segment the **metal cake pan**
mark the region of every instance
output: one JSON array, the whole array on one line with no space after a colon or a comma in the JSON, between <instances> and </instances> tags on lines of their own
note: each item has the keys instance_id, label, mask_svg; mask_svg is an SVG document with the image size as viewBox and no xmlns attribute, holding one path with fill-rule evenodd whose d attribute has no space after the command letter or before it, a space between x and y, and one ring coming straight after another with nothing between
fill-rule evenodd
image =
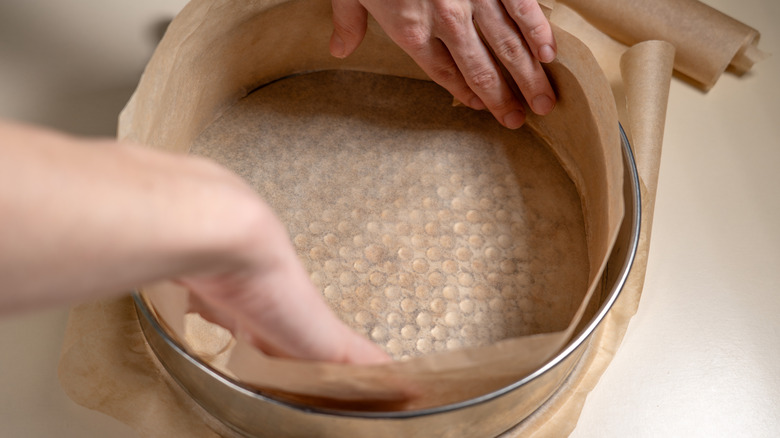
<instances>
[{"instance_id":1,"label":"metal cake pan","mask_svg":"<svg viewBox=\"0 0 780 438\"><path fill-rule=\"evenodd\" d=\"M590 346L594 333L621 292L630 271L638 245L641 219L640 185L632 151L624 132L620 126L624 170L623 194L626 207L618 238L601 279L598 309L589 320L582 323L572 340L555 356L533 373L497 391L459 403L416 411L360 412L322 409L280 401L263 395L219 372L190 354L165 331L140 295L134 294L139 320L144 334L155 354L171 376L194 400L213 416L242 435L260 437L300 436L317 437L371 436L376 437L484 437L497 436L525 419L548 400L572 373L581 371L576 366Z\"/></svg>"}]
</instances>

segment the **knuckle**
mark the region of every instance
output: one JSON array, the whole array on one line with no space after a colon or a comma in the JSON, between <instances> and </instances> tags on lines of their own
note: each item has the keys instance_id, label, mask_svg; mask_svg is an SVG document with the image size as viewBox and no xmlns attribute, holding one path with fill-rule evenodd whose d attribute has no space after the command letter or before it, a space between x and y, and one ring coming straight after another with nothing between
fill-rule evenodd
<instances>
[{"instance_id":1,"label":"knuckle","mask_svg":"<svg viewBox=\"0 0 780 438\"><path fill-rule=\"evenodd\" d=\"M500 84L500 79L498 73L492 70L482 69L471 73L468 77L469 78L469 82L475 90L489 90L498 87Z\"/></svg>"},{"instance_id":2,"label":"knuckle","mask_svg":"<svg viewBox=\"0 0 780 438\"><path fill-rule=\"evenodd\" d=\"M548 28L545 23L541 23L537 25L530 28L528 32L527 38L536 41L540 40L546 37L546 35L548 32Z\"/></svg>"},{"instance_id":3,"label":"knuckle","mask_svg":"<svg viewBox=\"0 0 780 438\"><path fill-rule=\"evenodd\" d=\"M423 26L416 24L407 24L400 28L397 41L399 45L406 48L411 51L419 51L425 48L430 42L430 34Z\"/></svg>"},{"instance_id":4,"label":"knuckle","mask_svg":"<svg viewBox=\"0 0 780 438\"><path fill-rule=\"evenodd\" d=\"M471 17L465 10L449 5L443 5L436 8L435 21L438 28L445 34L455 36L462 36L466 31L466 24L471 21Z\"/></svg>"},{"instance_id":5,"label":"knuckle","mask_svg":"<svg viewBox=\"0 0 780 438\"><path fill-rule=\"evenodd\" d=\"M522 18L532 14L539 7L537 1L538 0L515 0L511 8L510 12L513 12L514 16Z\"/></svg>"},{"instance_id":6,"label":"knuckle","mask_svg":"<svg viewBox=\"0 0 780 438\"><path fill-rule=\"evenodd\" d=\"M471 2L474 8L474 10L485 10L495 4L495 0L471 0Z\"/></svg>"},{"instance_id":7,"label":"knuckle","mask_svg":"<svg viewBox=\"0 0 780 438\"><path fill-rule=\"evenodd\" d=\"M451 83L459 78L459 72L456 66L452 64L441 63L431 66L430 76L433 80L443 86Z\"/></svg>"},{"instance_id":8,"label":"knuckle","mask_svg":"<svg viewBox=\"0 0 780 438\"><path fill-rule=\"evenodd\" d=\"M527 56L527 51L526 47L519 38L512 36L499 41L498 41L493 49L496 55L501 60L507 63L513 63L521 59L525 56Z\"/></svg>"}]
</instances>

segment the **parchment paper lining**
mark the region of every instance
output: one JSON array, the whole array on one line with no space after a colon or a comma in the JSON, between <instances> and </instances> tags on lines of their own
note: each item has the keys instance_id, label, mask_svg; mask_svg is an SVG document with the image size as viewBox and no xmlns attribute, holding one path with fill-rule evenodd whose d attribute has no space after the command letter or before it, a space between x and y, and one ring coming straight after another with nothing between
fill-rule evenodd
<instances>
[{"instance_id":1,"label":"parchment paper lining","mask_svg":"<svg viewBox=\"0 0 780 438\"><path fill-rule=\"evenodd\" d=\"M544 119L529 117L528 126L550 146L580 194L589 262L587 294L565 330L532 336L509 338L488 346L438 353L384 366L372 367L303 363L267 357L238 340L228 363L229 370L243 381L263 390L320 400L400 402L403 409L439 406L464 400L496 390L534 370L566 343L580 320L595 289L615 238L622 215L622 173L616 115L607 83L586 48L576 40L559 31L560 57L548 67L561 97L555 111ZM152 76L149 82L143 80L123 116L124 136L145 141L152 146L185 150L206 125L230 106L247 86L262 84L257 78L277 79L269 71L285 76L297 71L327 68L335 61L319 52L296 50L278 54L278 47L294 39L302 47L321 47L329 31L329 11L321 9L323 1L294 1L274 6L259 1L251 7L226 8L200 19L197 32L185 31L177 42L177 28L172 26L172 36L161 43L160 50L178 46L177 56L151 61L144 76ZM388 50L399 51L374 27L351 64L338 67L405 75L416 68L408 57L392 65L384 65ZM284 16L294 17L298 24L292 32L274 33L267 28L271 22L281 22ZM157 305L174 293L151 293L148 298L156 308L172 309L170 305ZM158 312L166 321L180 320L186 308L172 313ZM405 384L387 385L389 377ZM159 75L167 80L152 88ZM188 6L195 10L202 6L195 1ZM362 403L360 408L371 409L370 403ZM175 338L183 339L183 333L174 333ZM179 327L181 323L169 323L168 327ZM193 55L185 57L182 47ZM157 285L157 291L170 287Z\"/></svg>"},{"instance_id":2,"label":"parchment paper lining","mask_svg":"<svg viewBox=\"0 0 780 438\"><path fill-rule=\"evenodd\" d=\"M588 264L580 199L575 187L546 145L527 129L516 133L502 128L486 114L449 106L449 95L433 83L372 74L332 71L284 79L259 90L236 104L197 139L191 153L211 158L242 175L269 202L288 229L302 261L330 305L345 322L380 345L397 360L432 352L487 345L506 338L565 330L587 291ZM189 345L210 340L187 335ZM202 320L190 318L190 324L202 326Z\"/></svg>"},{"instance_id":3,"label":"parchment paper lining","mask_svg":"<svg viewBox=\"0 0 780 438\"><path fill-rule=\"evenodd\" d=\"M131 425L143 436L165 437L175 435L210 437L235 435L202 410L163 372L144 343L129 299L86 304L74 309L69 322L60 365L60 377L63 387L74 400L83 405L106 413ZM554 397L517 427L503 435L507 437L528 436L565 436L573 429L585 398L617 350L629 321L638 306L645 269L652 216L652 197L643 192L643 223L640 247L629 281L618 301L593 337L593 344L570 379ZM662 126L669 78L665 59L672 59L656 51L636 48L645 56L639 76L656 77L656 81L625 82L626 92L636 87L659 92L649 100L637 102L628 110L638 124ZM570 11L559 6L556 11L565 10L565 14L553 15L553 19L588 44L612 83L618 109L625 103L623 81L614 61L627 49L579 20L560 20ZM649 139L635 133L631 139L636 149L641 143L644 155L637 154L640 174L648 189L656 186L662 134L657 129ZM150 114L149 119L155 121L158 102L133 102L125 109L120 126L122 136L144 141L150 140L134 130L135 113ZM161 55L154 66L149 66L144 85L148 91L163 87L166 69L176 67ZM197 28L198 24L182 25L178 23L203 21L204 9L185 9L168 32L183 35ZM695 46L722 32L717 23L702 25L697 36L685 36L679 43ZM168 143L164 132L158 132L157 144L169 144L179 151L186 147L172 141ZM162 50L162 54L177 49L184 39L179 38ZM395 64L399 53L389 50L386 54L387 64ZM744 50L748 59L760 59L751 45ZM631 0L610 3L614 8L631 7ZM282 45L280 51L296 49L297 39ZM629 113L621 111L621 122L629 131ZM641 16L641 9L633 13L641 20L652 20L656 14ZM421 77L419 70L413 69L407 73L412 77ZM325 54L326 48L322 44L312 52ZM681 2L674 2L666 6L676 11ZM377 36L374 24L369 38ZM178 114L174 116L186 119L188 115ZM642 116L652 115L648 121ZM150 409L136 409L140 405ZM313 55L308 51L303 57Z\"/></svg>"}]
</instances>

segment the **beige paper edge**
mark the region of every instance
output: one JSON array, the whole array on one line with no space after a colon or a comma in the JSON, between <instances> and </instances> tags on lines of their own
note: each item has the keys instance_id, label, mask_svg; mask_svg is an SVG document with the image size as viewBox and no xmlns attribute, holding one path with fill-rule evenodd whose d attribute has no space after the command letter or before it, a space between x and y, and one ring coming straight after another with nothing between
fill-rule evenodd
<instances>
[{"instance_id":1,"label":"beige paper edge","mask_svg":"<svg viewBox=\"0 0 780 438\"><path fill-rule=\"evenodd\" d=\"M661 150L664 136L666 115L675 49L670 43L663 41L646 41L631 48L621 58L620 68L623 79L626 98L627 116L623 122L630 127L630 139L641 180L644 182L647 192L644 196L654 204L660 167ZM651 220L653 215L649 215L645 220Z\"/></svg>"},{"instance_id":2,"label":"beige paper edge","mask_svg":"<svg viewBox=\"0 0 780 438\"><path fill-rule=\"evenodd\" d=\"M621 76L626 100L615 101L623 109L621 123L625 126L630 126L633 133L631 141L640 178L642 193L642 220L639 244L635 260L630 274L619 298L592 337L591 346L567 381L548 402L517 426L504 434L501 438L530 437L538 438L567 436L575 429L582 408L589 393L596 385L617 351L627 330L629 321L637 311L645 278L655 200L655 190L657 186L665 120L675 51L671 44L661 41L649 41L637 45L625 51L615 52L602 59L620 59L620 69L611 64L604 67ZM567 27L575 34L591 32L586 25ZM602 45L596 49L607 50Z\"/></svg>"}]
</instances>

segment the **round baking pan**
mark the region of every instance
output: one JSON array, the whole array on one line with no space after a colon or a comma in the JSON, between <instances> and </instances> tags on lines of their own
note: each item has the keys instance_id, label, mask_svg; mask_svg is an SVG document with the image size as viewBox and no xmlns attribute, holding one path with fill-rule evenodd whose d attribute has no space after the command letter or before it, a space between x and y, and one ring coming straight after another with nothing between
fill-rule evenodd
<instances>
[{"instance_id":1,"label":"round baking pan","mask_svg":"<svg viewBox=\"0 0 780 438\"><path fill-rule=\"evenodd\" d=\"M593 335L622 290L632 265L639 240L641 206L639 180L631 148L621 126L620 130L624 166L623 193L626 209L619 233L600 282L599 307L590 319L581 323L571 341L556 355L533 373L497 391L458 403L421 410L377 412L358 412L315 408L281 401L265 396L216 370L198 358L191 355L164 330L143 298L137 292L134 297L142 330L156 356L174 380L199 404L213 416L240 434L261 437L298 436L336 437L355 436L390 437L485 437L496 436L522 421L542 405L575 370L576 365L590 346Z\"/></svg>"}]
</instances>

